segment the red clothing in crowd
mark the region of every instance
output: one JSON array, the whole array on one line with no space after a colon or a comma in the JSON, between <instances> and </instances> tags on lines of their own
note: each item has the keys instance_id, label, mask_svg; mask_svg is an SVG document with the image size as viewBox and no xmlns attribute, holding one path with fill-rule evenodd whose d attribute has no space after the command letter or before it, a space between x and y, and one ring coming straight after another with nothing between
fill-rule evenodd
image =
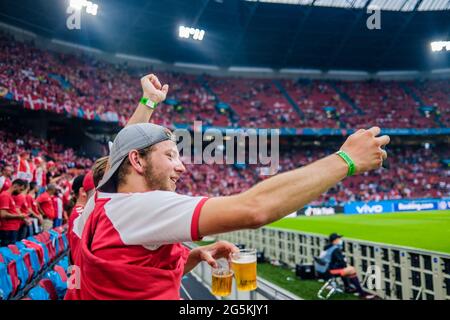
<instances>
[{"instance_id":1,"label":"red clothing in crowd","mask_svg":"<svg viewBox=\"0 0 450 320\"><path fill-rule=\"evenodd\" d=\"M28 215L28 204L26 198L27 197L23 194L17 194L19 195L14 195L12 196L16 205L16 208L23 214Z\"/></svg>"},{"instance_id":2,"label":"red clothing in crowd","mask_svg":"<svg viewBox=\"0 0 450 320\"><path fill-rule=\"evenodd\" d=\"M71 291L64 299L180 299L179 293L182 276L189 252L180 242L199 240L198 227L200 211L207 198L182 196L173 192L161 191L153 191L144 193L119 194L100 193L95 201L95 207L84 226L79 252L80 272L80 289Z\"/></svg>"},{"instance_id":3,"label":"red clothing in crowd","mask_svg":"<svg viewBox=\"0 0 450 320\"><path fill-rule=\"evenodd\" d=\"M67 235L69 244L70 251L72 262L72 264L77 265L77 255L79 244L81 239L73 232L73 228L74 222L82 213L84 208L84 206L78 205L76 205L72 210L68 223L68 231Z\"/></svg>"},{"instance_id":4,"label":"red clothing in crowd","mask_svg":"<svg viewBox=\"0 0 450 320\"><path fill-rule=\"evenodd\" d=\"M44 187L47 185L46 180L46 172L43 168L39 167L34 171L33 178L33 179L39 187Z\"/></svg>"},{"instance_id":5,"label":"red clothing in crowd","mask_svg":"<svg viewBox=\"0 0 450 320\"><path fill-rule=\"evenodd\" d=\"M27 194L26 197L26 199L29 210L33 212L34 214L39 215L39 212L36 203L36 199L35 201L34 197L29 194Z\"/></svg>"},{"instance_id":6,"label":"red clothing in crowd","mask_svg":"<svg viewBox=\"0 0 450 320\"><path fill-rule=\"evenodd\" d=\"M12 196L14 200L16 207L16 208L20 214L21 213L27 216L28 216L28 205L26 200L26 196L23 194L17 194L19 195L14 195ZM20 224L21 226L25 224L25 221L21 219Z\"/></svg>"},{"instance_id":7,"label":"red clothing in crowd","mask_svg":"<svg viewBox=\"0 0 450 320\"><path fill-rule=\"evenodd\" d=\"M38 196L37 200L35 201L39 204L45 215L45 218L50 219L52 220L56 218L56 214L51 196L47 193L49 192L45 192Z\"/></svg>"},{"instance_id":8,"label":"red clothing in crowd","mask_svg":"<svg viewBox=\"0 0 450 320\"><path fill-rule=\"evenodd\" d=\"M52 196L51 198L53 205L55 216L55 218L60 219L64 218L63 217L63 201L60 197L56 196Z\"/></svg>"},{"instance_id":9,"label":"red clothing in crowd","mask_svg":"<svg viewBox=\"0 0 450 320\"><path fill-rule=\"evenodd\" d=\"M20 215L16 208L16 204L14 200L12 195L6 191L0 192L0 210L5 210L9 213L15 215ZM18 231L21 225L22 219L18 218L19 219L0 219L1 223L0 224L0 231Z\"/></svg>"},{"instance_id":10,"label":"red clothing in crowd","mask_svg":"<svg viewBox=\"0 0 450 320\"><path fill-rule=\"evenodd\" d=\"M17 178L20 179L28 181L26 182L31 182L33 177L32 173L32 169L29 162L26 160L19 158L17 173Z\"/></svg>"},{"instance_id":11,"label":"red clothing in crowd","mask_svg":"<svg viewBox=\"0 0 450 320\"><path fill-rule=\"evenodd\" d=\"M11 187L12 183L10 179L9 178L1 177L0 178L0 192L6 191Z\"/></svg>"}]
</instances>

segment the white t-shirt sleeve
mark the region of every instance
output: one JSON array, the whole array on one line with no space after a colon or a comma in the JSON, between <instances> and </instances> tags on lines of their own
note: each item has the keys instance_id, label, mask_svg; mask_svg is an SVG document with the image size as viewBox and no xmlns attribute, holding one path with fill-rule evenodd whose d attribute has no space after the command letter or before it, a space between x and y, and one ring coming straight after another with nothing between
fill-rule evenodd
<instances>
[{"instance_id":1,"label":"white t-shirt sleeve","mask_svg":"<svg viewBox=\"0 0 450 320\"><path fill-rule=\"evenodd\" d=\"M207 198L203 197L192 197L178 194L174 192L164 191L150 191L152 192L123 194L111 197L104 207L106 214L119 234L124 244L131 245L154 246L189 241L195 241L200 239L198 232L198 222L201 209Z\"/></svg>"},{"instance_id":2,"label":"white t-shirt sleeve","mask_svg":"<svg viewBox=\"0 0 450 320\"><path fill-rule=\"evenodd\" d=\"M84 227L85 225L87 220L94 209L95 205L95 196L91 196L87 202L85 206L82 214L77 217L74 221L73 231L81 240Z\"/></svg>"}]
</instances>

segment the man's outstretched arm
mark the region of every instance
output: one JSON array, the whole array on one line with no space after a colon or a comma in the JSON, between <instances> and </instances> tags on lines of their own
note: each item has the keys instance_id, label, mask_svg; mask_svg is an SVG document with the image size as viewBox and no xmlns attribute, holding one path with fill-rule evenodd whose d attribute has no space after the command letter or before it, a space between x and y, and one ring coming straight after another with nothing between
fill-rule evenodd
<instances>
[{"instance_id":1,"label":"man's outstretched arm","mask_svg":"<svg viewBox=\"0 0 450 320\"><path fill-rule=\"evenodd\" d=\"M233 196L212 198L205 202L199 218L199 234L203 236L249 228L257 228L277 220L301 208L313 200L345 178L348 171L348 167L345 161L337 155L333 154L304 167L277 175L259 183L245 192ZM389 136L376 137L381 132L377 126L367 130L360 130L349 137L341 148L352 158L356 165L356 174L380 168L383 160L387 157L386 151L380 148L389 143Z\"/></svg>"}]
</instances>

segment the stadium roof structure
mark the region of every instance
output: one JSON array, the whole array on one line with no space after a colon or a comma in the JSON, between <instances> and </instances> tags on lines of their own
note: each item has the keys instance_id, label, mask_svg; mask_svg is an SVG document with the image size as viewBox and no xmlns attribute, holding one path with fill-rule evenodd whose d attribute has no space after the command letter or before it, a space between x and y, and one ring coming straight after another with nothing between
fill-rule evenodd
<instances>
[{"instance_id":1,"label":"stadium roof structure","mask_svg":"<svg viewBox=\"0 0 450 320\"><path fill-rule=\"evenodd\" d=\"M415 10L420 11L437 11L450 10L450 1L446 0L246 0L244 1L282 4L299 5L307 6L308 5L322 7L331 7L353 9L351 8L360 9L367 7L370 8L378 7L382 10L393 11L402 11L406 12Z\"/></svg>"},{"instance_id":2,"label":"stadium roof structure","mask_svg":"<svg viewBox=\"0 0 450 320\"><path fill-rule=\"evenodd\" d=\"M423 71L450 67L450 52L431 52L430 41L450 40L450 0L242 0L131 0L127 1L111 0L91 0L99 5L97 15L81 14L81 29L70 30L66 27L68 0L2 0L0 4L0 21L57 41L72 43L121 56L137 56L150 63L188 64L205 66L211 68L247 67L273 69L361 70L372 72L382 70L416 70ZM206 30L203 41L179 38L178 33L180 25ZM380 19L380 29L368 30L366 23L371 14L368 10L374 6L381 8Z\"/></svg>"}]
</instances>

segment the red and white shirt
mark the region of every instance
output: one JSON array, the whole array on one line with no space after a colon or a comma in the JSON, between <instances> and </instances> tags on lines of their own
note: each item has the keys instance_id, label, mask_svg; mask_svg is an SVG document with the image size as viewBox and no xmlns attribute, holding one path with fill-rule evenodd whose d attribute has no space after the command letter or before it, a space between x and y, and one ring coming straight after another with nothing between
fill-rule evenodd
<instances>
[{"instance_id":1,"label":"red and white shirt","mask_svg":"<svg viewBox=\"0 0 450 320\"><path fill-rule=\"evenodd\" d=\"M41 167L39 167L35 169L33 181L34 180L36 182L37 186L41 187L45 187L46 185L46 171Z\"/></svg>"},{"instance_id":2,"label":"red and white shirt","mask_svg":"<svg viewBox=\"0 0 450 320\"><path fill-rule=\"evenodd\" d=\"M198 226L201 209L207 198L203 197L190 197L167 191L152 191L143 193L97 193L94 208L89 214L88 202L83 213L78 219L81 223L73 230L79 232L81 226L82 236L79 257L81 276L81 287L75 296L68 299L179 299L179 292L182 275L189 251L181 242L199 240Z\"/></svg>"},{"instance_id":3,"label":"red and white shirt","mask_svg":"<svg viewBox=\"0 0 450 320\"><path fill-rule=\"evenodd\" d=\"M17 173L17 178L20 179L24 180L28 182L31 182L33 177L30 165L28 161L23 159L20 159L19 157Z\"/></svg>"},{"instance_id":4,"label":"red and white shirt","mask_svg":"<svg viewBox=\"0 0 450 320\"><path fill-rule=\"evenodd\" d=\"M76 234L73 231L74 223L77 218L81 215L84 209L84 206L78 205L76 205L72 210L71 214L68 221L68 229L67 236L69 244L71 260L73 265L78 265L77 258L78 249L81 238Z\"/></svg>"},{"instance_id":5,"label":"red and white shirt","mask_svg":"<svg viewBox=\"0 0 450 320\"><path fill-rule=\"evenodd\" d=\"M0 210L4 210L13 215L18 215L19 213L16 208L16 205L12 195L8 191L4 191L0 193ZM0 219L0 231L15 231L19 230L23 219L17 218L19 219Z\"/></svg>"},{"instance_id":6,"label":"red and white shirt","mask_svg":"<svg viewBox=\"0 0 450 320\"><path fill-rule=\"evenodd\" d=\"M1 177L0 178L0 192L6 191L11 187L12 183L10 179L3 176Z\"/></svg>"},{"instance_id":7,"label":"red and white shirt","mask_svg":"<svg viewBox=\"0 0 450 320\"><path fill-rule=\"evenodd\" d=\"M60 197L56 196L52 196L51 199L52 199L55 216L56 219L62 219L63 217L64 208L63 207L63 201Z\"/></svg>"}]
</instances>

